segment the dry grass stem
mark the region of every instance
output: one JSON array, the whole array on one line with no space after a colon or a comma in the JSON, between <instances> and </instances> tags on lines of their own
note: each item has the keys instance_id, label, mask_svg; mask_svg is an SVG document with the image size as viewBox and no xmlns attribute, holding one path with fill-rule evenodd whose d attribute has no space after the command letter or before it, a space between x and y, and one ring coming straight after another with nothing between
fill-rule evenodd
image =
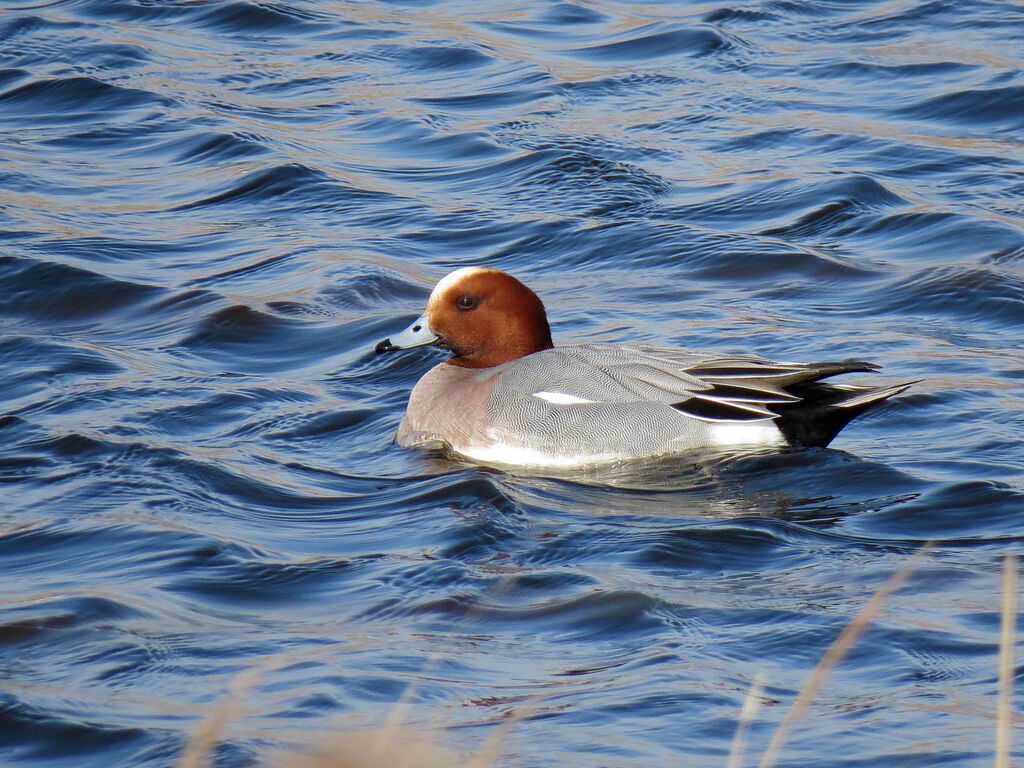
<instances>
[{"instance_id":1,"label":"dry grass stem","mask_svg":"<svg viewBox=\"0 0 1024 768\"><path fill-rule=\"evenodd\" d=\"M331 738L327 747L308 754L282 754L271 764L288 768L448 768L454 765L459 765L463 762L457 755L438 747L432 732L401 728L395 728L385 732L351 732Z\"/></svg>"},{"instance_id":2,"label":"dry grass stem","mask_svg":"<svg viewBox=\"0 0 1024 768\"><path fill-rule=\"evenodd\" d=\"M488 768L493 765L498 756L501 743L513 727L535 711L544 696L538 695L531 698L513 710L503 721L499 726L494 729L481 749L473 755L466 768Z\"/></svg>"},{"instance_id":3,"label":"dry grass stem","mask_svg":"<svg viewBox=\"0 0 1024 768\"><path fill-rule=\"evenodd\" d=\"M436 723L426 729L414 730L403 725L406 710L418 692L422 679L445 658L447 652L435 651L427 657L418 679L412 681L389 712L383 729L369 732L354 732L331 740L329 748L302 755L278 756L275 762L297 768L367 768L387 765L393 768L438 768L464 762L452 759L451 753L437 746L435 736L445 730ZM212 752L229 724L242 714L242 700L267 670L294 660L306 659L309 654L304 651L292 651L271 656L236 677L227 693L197 726L175 768L208 768L212 763ZM488 768L497 756L501 741L513 725L526 717L536 707L532 700L513 711L492 733L483 747L468 763L469 768ZM502 578L490 592L494 595L501 595L509 589L512 581ZM481 604L470 608L463 620L467 623L484 612Z\"/></svg>"},{"instance_id":4,"label":"dry grass stem","mask_svg":"<svg viewBox=\"0 0 1024 768\"><path fill-rule=\"evenodd\" d=\"M211 753L215 745L228 725L240 716L243 708L242 701L246 695L266 672L273 668L283 666L294 661L307 659L312 653L305 651L290 651L267 656L254 665L238 674L233 681L228 691L196 728L175 768L207 768L211 763Z\"/></svg>"},{"instance_id":5,"label":"dry grass stem","mask_svg":"<svg viewBox=\"0 0 1024 768\"><path fill-rule=\"evenodd\" d=\"M263 672L264 665L257 665L237 675L226 695L200 723L193 734L177 764L177 768L208 768L211 764L211 751L228 724L237 717L241 708L240 702L244 696L256 683Z\"/></svg>"},{"instance_id":6,"label":"dry grass stem","mask_svg":"<svg viewBox=\"0 0 1024 768\"><path fill-rule=\"evenodd\" d=\"M1010 768L1012 721L1012 692L1014 673L1014 655L1017 603L1017 559L1015 555L1006 555L1004 561L1002 613L999 664L998 699L995 757L994 768Z\"/></svg>"},{"instance_id":7,"label":"dry grass stem","mask_svg":"<svg viewBox=\"0 0 1024 768\"><path fill-rule=\"evenodd\" d=\"M402 730L406 712L410 704L418 693L424 679L438 668L448 651L433 651L426 658L420 670L420 677L409 684L389 712L384 728L379 737L373 750L368 754L367 765L375 765L380 763L393 738ZM493 598L502 596L512 588L513 580L502 576L491 588L480 597L480 601L488 594ZM468 625L483 613L482 602L477 602L462 616L461 623ZM442 730L436 719L432 727L436 730Z\"/></svg>"},{"instance_id":8,"label":"dry grass stem","mask_svg":"<svg viewBox=\"0 0 1024 768\"><path fill-rule=\"evenodd\" d=\"M924 545L878 589L857 614L844 628L812 671L773 736L760 762L760 768L769 768L774 765L794 725L803 715L812 700L816 697L829 673L834 669L879 613L890 595L902 588L916 567L921 557L932 546L930 542Z\"/></svg>"},{"instance_id":9,"label":"dry grass stem","mask_svg":"<svg viewBox=\"0 0 1024 768\"><path fill-rule=\"evenodd\" d=\"M743 761L745 749L745 739L747 726L753 721L760 707L763 690L763 673L757 672L752 681L744 702L732 743L726 768L741 768Z\"/></svg>"}]
</instances>

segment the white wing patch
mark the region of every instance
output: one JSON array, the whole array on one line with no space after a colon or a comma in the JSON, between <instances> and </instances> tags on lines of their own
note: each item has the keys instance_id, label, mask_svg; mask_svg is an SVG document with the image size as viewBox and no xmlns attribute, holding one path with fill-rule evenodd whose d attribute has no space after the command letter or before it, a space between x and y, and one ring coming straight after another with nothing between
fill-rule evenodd
<instances>
[{"instance_id":1,"label":"white wing patch","mask_svg":"<svg viewBox=\"0 0 1024 768\"><path fill-rule=\"evenodd\" d=\"M750 423L719 423L711 425L711 438L714 445L725 447L752 446L785 446L786 442L777 426L772 422L759 421Z\"/></svg>"},{"instance_id":2,"label":"white wing patch","mask_svg":"<svg viewBox=\"0 0 1024 768\"><path fill-rule=\"evenodd\" d=\"M532 396L555 405L574 405L595 403L595 401L569 394L558 392L539 391L532 393Z\"/></svg>"}]
</instances>

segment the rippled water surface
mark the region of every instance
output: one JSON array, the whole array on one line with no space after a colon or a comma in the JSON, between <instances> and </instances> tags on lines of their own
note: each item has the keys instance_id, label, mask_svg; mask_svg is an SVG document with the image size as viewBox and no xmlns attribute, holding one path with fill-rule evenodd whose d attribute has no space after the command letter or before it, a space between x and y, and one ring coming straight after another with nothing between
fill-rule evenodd
<instances>
[{"instance_id":1,"label":"rippled water surface","mask_svg":"<svg viewBox=\"0 0 1024 768\"><path fill-rule=\"evenodd\" d=\"M282 764L278 754L359 730L440 727L436 747L498 766L726 766L750 688L756 707L731 765L755 765L818 659L873 593L928 540L931 547L796 723L779 759L783 766L991 766L994 746L1003 554L1022 550L1024 511L1024 8L1009 0L757 2L248 2L241 0L0 2L0 763L23 766L176 766L193 736L207 726L216 766ZM403 449L391 442L411 386L443 353L373 354L373 343L405 326L442 274L471 263L511 270L543 296L560 342L640 340L794 360L864 358L884 365L875 382L922 381L849 426L830 448L680 460L558 479L510 474Z\"/></svg>"}]
</instances>

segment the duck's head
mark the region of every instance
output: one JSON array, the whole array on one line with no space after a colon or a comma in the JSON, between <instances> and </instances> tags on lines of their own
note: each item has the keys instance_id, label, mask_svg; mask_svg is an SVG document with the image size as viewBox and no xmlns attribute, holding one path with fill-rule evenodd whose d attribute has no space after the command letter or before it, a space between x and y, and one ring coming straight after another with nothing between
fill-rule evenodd
<instances>
[{"instance_id":1,"label":"duck's head","mask_svg":"<svg viewBox=\"0 0 1024 768\"><path fill-rule=\"evenodd\" d=\"M492 367L552 347L550 330L543 304L533 291L511 275L499 270L481 267L466 267L450 273L435 286L428 300L425 312L405 330L376 344L376 352L380 353L420 346L434 345L451 351L454 356L446 362L452 365L471 368Z\"/></svg>"}]
</instances>

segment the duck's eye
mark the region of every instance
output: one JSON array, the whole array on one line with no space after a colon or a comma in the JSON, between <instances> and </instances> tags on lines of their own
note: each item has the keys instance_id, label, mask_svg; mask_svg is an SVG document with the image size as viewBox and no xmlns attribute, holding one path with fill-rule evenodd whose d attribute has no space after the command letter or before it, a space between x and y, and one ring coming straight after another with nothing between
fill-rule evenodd
<instances>
[{"instance_id":1,"label":"duck's eye","mask_svg":"<svg viewBox=\"0 0 1024 768\"><path fill-rule=\"evenodd\" d=\"M476 305L476 301L472 296L464 295L456 299L456 306L461 310L468 310L473 309Z\"/></svg>"}]
</instances>

